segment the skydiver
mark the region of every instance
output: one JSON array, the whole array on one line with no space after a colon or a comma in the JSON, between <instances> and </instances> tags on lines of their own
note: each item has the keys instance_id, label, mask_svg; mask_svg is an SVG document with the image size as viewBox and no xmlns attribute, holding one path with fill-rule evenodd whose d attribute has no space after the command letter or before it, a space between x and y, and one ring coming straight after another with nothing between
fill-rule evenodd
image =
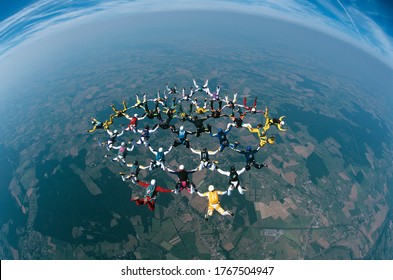
<instances>
[{"instance_id":1,"label":"skydiver","mask_svg":"<svg viewBox=\"0 0 393 280\"><path fill-rule=\"evenodd\" d=\"M235 149L233 150L239 153L245 155L246 163L245 169L247 170L247 171L251 169L251 166L253 166L258 169L261 169L262 167L266 167L269 165L262 163L264 164L257 164L255 161L254 153L255 155L260 149L260 147L259 146L256 150L255 148L253 151L251 146L247 146L245 151L242 151L238 149Z\"/></svg>"},{"instance_id":2,"label":"skydiver","mask_svg":"<svg viewBox=\"0 0 393 280\"><path fill-rule=\"evenodd\" d=\"M208 86L208 79L207 79L202 87L201 87L197 84L195 79L193 79L193 83L195 87L195 91L203 92L201 91L207 92Z\"/></svg>"},{"instance_id":3,"label":"skydiver","mask_svg":"<svg viewBox=\"0 0 393 280\"><path fill-rule=\"evenodd\" d=\"M198 114L203 114L210 110L207 107L207 100L205 97L204 101L204 105L203 107L199 107L197 102L197 98L196 98L192 101L191 102L196 108L195 112Z\"/></svg>"},{"instance_id":4,"label":"skydiver","mask_svg":"<svg viewBox=\"0 0 393 280\"><path fill-rule=\"evenodd\" d=\"M219 195L223 195L227 193L227 191L216 191L213 185L209 185L208 190L208 192L202 193L198 192L197 190L197 194L202 197L207 197L208 199L208 210L206 214L205 215L205 220L208 221L209 217L213 216L214 209L218 212L223 216L234 216L234 214L227 210L226 212L221 206L219 200Z\"/></svg>"},{"instance_id":5,"label":"skydiver","mask_svg":"<svg viewBox=\"0 0 393 280\"><path fill-rule=\"evenodd\" d=\"M160 89L158 89L157 92L157 98L149 99L148 100L148 101L152 101L156 103L160 103L162 106L166 106L167 96L166 92L164 92L164 96L163 99L160 95Z\"/></svg>"},{"instance_id":6,"label":"skydiver","mask_svg":"<svg viewBox=\"0 0 393 280\"><path fill-rule=\"evenodd\" d=\"M136 94L136 103L132 106L130 107L133 108L139 108L143 109L143 105L147 103L146 97L146 93L144 93L143 96L143 101L141 102L138 94Z\"/></svg>"},{"instance_id":7,"label":"skydiver","mask_svg":"<svg viewBox=\"0 0 393 280\"><path fill-rule=\"evenodd\" d=\"M212 134L210 131L210 136L213 137L217 137L219 140L220 146L220 150L221 152L226 148L224 147L229 147L232 149L236 148L239 143L237 141L233 143L230 143L227 138L226 136L230 131L232 128L232 126L228 126L230 127L228 128L224 131L220 128L218 129L216 134Z\"/></svg>"},{"instance_id":8,"label":"skydiver","mask_svg":"<svg viewBox=\"0 0 393 280\"><path fill-rule=\"evenodd\" d=\"M190 135L197 133L195 132L186 131L182 125L178 131L175 127L176 126L172 126L171 129L172 132L178 134L178 136L174 141L173 146L176 147L182 144L186 146L186 148L189 148L190 146L189 140L188 140L187 136Z\"/></svg>"},{"instance_id":9,"label":"skydiver","mask_svg":"<svg viewBox=\"0 0 393 280\"><path fill-rule=\"evenodd\" d=\"M244 126L248 128L251 133L257 133L260 141L259 146L260 147L262 147L267 144L273 145L275 142L275 138L274 136L268 137L267 136L265 129L265 127L262 127L262 124L258 124L256 128L251 128L253 127L249 124L245 125Z\"/></svg>"},{"instance_id":10,"label":"skydiver","mask_svg":"<svg viewBox=\"0 0 393 280\"><path fill-rule=\"evenodd\" d=\"M168 83L166 83L165 86L166 86L167 94L176 94L177 92L177 86L175 83L174 86L171 88L170 88Z\"/></svg>"},{"instance_id":11,"label":"skydiver","mask_svg":"<svg viewBox=\"0 0 393 280\"><path fill-rule=\"evenodd\" d=\"M220 99L220 95L219 97L220 91L220 86L217 86L216 89L216 91L212 93L211 93L209 88L206 89L206 93L210 96L212 101L219 101Z\"/></svg>"},{"instance_id":12,"label":"skydiver","mask_svg":"<svg viewBox=\"0 0 393 280\"><path fill-rule=\"evenodd\" d=\"M115 149L119 150L118 154L114 159L113 157L112 161L119 162L120 164L124 164L126 163L125 159L127 155L127 152L131 152L134 148L134 146L133 144L131 148L127 147L127 146L125 142L122 142L120 146L113 146L113 149Z\"/></svg>"},{"instance_id":13,"label":"skydiver","mask_svg":"<svg viewBox=\"0 0 393 280\"><path fill-rule=\"evenodd\" d=\"M231 166L230 171L224 171L219 168L217 170L219 173L225 175L229 177L229 183L227 193L230 197L232 190L237 189L240 194L244 194L244 191L246 191L246 188L241 186L239 180L238 176L242 174L246 169L244 166L241 170L237 171L236 170L235 166Z\"/></svg>"},{"instance_id":14,"label":"skydiver","mask_svg":"<svg viewBox=\"0 0 393 280\"><path fill-rule=\"evenodd\" d=\"M200 163L198 168L200 172L203 168L209 168L207 169L213 170L217 167L216 166L217 161L210 162L209 155L215 155L218 151L219 153L219 149L218 149L214 151L208 151L206 147L201 150L199 150L193 149L191 146L190 150L194 153L200 155Z\"/></svg>"},{"instance_id":15,"label":"skydiver","mask_svg":"<svg viewBox=\"0 0 393 280\"><path fill-rule=\"evenodd\" d=\"M110 115L117 118L122 117L123 117L128 108L127 107L126 102L124 99L122 102L123 106L123 109L121 110L117 110L113 104L111 104L111 106L112 108L115 113L115 114Z\"/></svg>"},{"instance_id":16,"label":"skydiver","mask_svg":"<svg viewBox=\"0 0 393 280\"><path fill-rule=\"evenodd\" d=\"M190 88L190 92L191 93L187 94L184 86L182 89L182 97L183 98L179 99L178 103L181 103L183 101L190 101L192 96L194 93L194 91L192 87Z\"/></svg>"},{"instance_id":17,"label":"skydiver","mask_svg":"<svg viewBox=\"0 0 393 280\"><path fill-rule=\"evenodd\" d=\"M253 106L251 107L250 107L246 105L247 101L247 97L244 97L243 104L243 106L242 107L247 111L252 114L261 113L265 113L261 110L258 110L256 109L257 105L257 97L255 97Z\"/></svg>"},{"instance_id":18,"label":"skydiver","mask_svg":"<svg viewBox=\"0 0 393 280\"><path fill-rule=\"evenodd\" d=\"M210 117L215 118L219 118L223 116L227 117L229 115L223 114L222 113L222 102L220 99L218 102L219 104L218 109L214 109L213 102L211 99L210 104L210 109L211 113Z\"/></svg>"},{"instance_id":19,"label":"skydiver","mask_svg":"<svg viewBox=\"0 0 393 280\"><path fill-rule=\"evenodd\" d=\"M238 92L236 91L234 94L234 96L232 100L229 100L228 94L226 91L224 100L226 104L222 109L226 109L224 108L228 107L233 110L236 108L234 107L240 107L238 106L240 105L236 104Z\"/></svg>"},{"instance_id":20,"label":"skydiver","mask_svg":"<svg viewBox=\"0 0 393 280\"><path fill-rule=\"evenodd\" d=\"M203 122L209 118L209 116L201 118L197 117L199 116L194 116L192 119L190 115L186 120L194 124L197 130L196 131L196 137L199 137L202 132L210 133L211 126L209 124L207 129L206 127L205 129Z\"/></svg>"},{"instance_id":21,"label":"skydiver","mask_svg":"<svg viewBox=\"0 0 393 280\"><path fill-rule=\"evenodd\" d=\"M159 103L157 101L155 104L155 108L154 110L150 110L148 106L148 105L147 101L144 105L144 109L147 117L149 119L154 119L155 117L159 120L161 121L162 119L160 112L160 110L158 106Z\"/></svg>"},{"instance_id":22,"label":"skydiver","mask_svg":"<svg viewBox=\"0 0 393 280\"><path fill-rule=\"evenodd\" d=\"M162 119L159 124L158 124L160 128L165 129L167 129L171 127L170 123L173 118L174 118L174 114L176 111L175 109L167 108L163 111L167 116L168 117L164 120Z\"/></svg>"},{"instance_id":23,"label":"skydiver","mask_svg":"<svg viewBox=\"0 0 393 280\"><path fill-rule=\"evenodd\" d=\"M139 120L143 120L146 116L146 114L143 114L142 118L141 116L140 118L136 112L133 117L131 117L127 114L125 114L125 117L130 120L130 121L126 129L124 130L131 130L135 133L136 133L137 125L138 127L138 122Z\"/></svg>"},{"instance_id":24,"label":"skydiver","mask_svg":"<svg viewBox=\"0 0 393 280\"><path fill-rule=\"evenodd\" d=\"M271 125L275 125L280 131L287 131L283 127L285 123L283 120L284 117L285 119L285 116L282 116L278 118L275 118L271 119L268 114L268 108L267 106L264 114L265 118L265 125L263 129L266 131L270 128Z\"/></svg>"},{"instance_id":25,"label":"skydiver","mask_svg":"<svg viewBox=\"0 0 393 280\"><path fill-rule=\"evenodd\" d=\"M194 183L189 181L188 175L193 173L197 171L197 168L190 170L186 170L184 169L184 165L180 165L178 170L173 170L168 167L167 166L167 171L178 176L178 181L175 186L175 191L174 189L175 194L179 194L183 189L187 189L187 190L191 195L196 189Z\"/></svg>"},{"instance_id":26,"label":"skydiver","mask_svg":"<svg viewBox=\"0 0 393 280\"><path fill-rule=\"evenodd\" d=\"M178 105L178 113L175 117L179 118L180 120L184 122L191 114L192 110L192 106L194 105L190 104L189 111L189 113L185 112L181 103L179 104Z\"/></svg>"},{"instance_id":27,"label":"skydiver","mask_svg":"<svg viewBox=\"0 0 393 280\"><path fill-rule=\"evenodd\" d=\"M143 144L147 147L149 145L148 141L150 137L150 134L154 132L158 129L158 125L155 125L151 131L149 125L145 125L145 128L143 130L139 129L136 131L141 134L141 135L140 139L135 143L139 145L142 144Z\"/></svg>"},{"instance_id":28,"label":"skydiver","mask_svg":"<svg viewBox=\"0 0 393 280\"><path fill-rule=\"evenodd\" d=\"M110 118L110 120L105 120L105 122L103 123L92 117L91 119L92 119L91 123L93 126L93 128L89 130L85 130L90 133L91 133L95 131L97 129L109 129L109 127L113 122L113 118Z\"/></svg>"},{"instance_id":29,"label":"skydiver","mask_svg":"<svg viewBox=\"0 0 393 280\"><path fill-rule=\"evenodd\" d=\"M107 142L107 149L108 151L112 149L113 145L116 141L116 138L123 135L124 131L122 128L122 131L120 133L116 130L112 130L114 131L112 132L108 129L106 130L109 135L109 138Z\"/></svg>"},{"instance_id":30,"label":"skydiver","mask_svg":"<svg viewBox=\"0 0 393 280\"><path fill-rule=\"evenodd\" d=\"M133 162L135 163L131 163L127 164L127 167L130 167L130 174L126 176L124 172L119 172L123 181L129 180L133 183L139 182L138 176L141 169L146 169L150 167L148 166L139 165L139 162L137 161Z\"/></svg>"},{"instance_id":31,"label":"skydiver","mask_svg":"<svg viewBox=\"0 0 393 280\"><path fill-rule=\"evenodd\" d=\"M166 189L162 187L156 185L156 179L151 179L150 184L148 183L139 181L138 184L139 185L146 188L146 192L144 198L135 197L131 198L131 201L135 201L136 205L140 206L141 205L147 204L149 209L149 210L154 211L155 207L155 203L158 191L159 192L166 193L173 192L173 190Z\"/></svg>"},{"instance_id":32,"label":"skydiver","mask_svg":"<svg viewBox=\"0 0 393 280\"><path fill-rule=\"evenodd\" d=\"M155 160L151 160L151 162L149 168L150 171L156 168L157 167L161 167L162 170L165 170L165 156L172 150L173 146L170 146L168 150L164 151L162 147L159 148L158 151L155 150L149 146L149 150L155 155Z\"/></svg>"},{"instance_id":33,"label":"skydiver","mask_svg":"<svg viewBox=\"0 0 393 280\"><path fill-rule=\"evenodd\" d=\"M233 126L237 128L244 127L248 126L246 125L248 124L243 124L243 120L245 117L247 115L240 110L239 111L239 116L237 117L236 118L234 113L233 113L229 116L232 121L232 123L228 123L227 128L230 126Z\"/></svg>"}]
</instances>

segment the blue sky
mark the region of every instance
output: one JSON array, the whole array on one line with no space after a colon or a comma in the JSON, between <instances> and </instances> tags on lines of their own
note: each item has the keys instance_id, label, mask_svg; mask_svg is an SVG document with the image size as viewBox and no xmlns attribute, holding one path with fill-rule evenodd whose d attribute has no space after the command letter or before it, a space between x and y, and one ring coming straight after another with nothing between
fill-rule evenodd
<instances>
[{"instance_id":1,"label":"blue sky","mask_svg":"<svg viewBox=\"0 0 393 280\"><path fill-rule=\"evenodd\" d=\"M79 1L75 0L61 1L42 0L36 1L0 0L0 59L14 50L18 46L48 35L53 32L58 32L63 28L69 28L85 21L92 21L101 17L107 17L116 15L159 11L204 9L247 13L275 18L312 28L340 39L361 49L393 68L393 6L387 1L322 0L311 1L293 0L266 0L250 1L228 0L174 0L170 1L150 0L136 0L132 1L122 0L109 1L97 0Z\"/></svg>"}]
</instances>

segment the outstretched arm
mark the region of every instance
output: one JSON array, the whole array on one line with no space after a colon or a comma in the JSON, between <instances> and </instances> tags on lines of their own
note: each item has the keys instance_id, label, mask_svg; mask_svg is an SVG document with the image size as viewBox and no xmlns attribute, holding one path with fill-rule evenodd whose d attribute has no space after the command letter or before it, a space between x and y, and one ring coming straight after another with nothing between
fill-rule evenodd
<instances>
[{"instance_id":1,"label":"outstretched arm","mask_svg":"<svg viewBox=\"0 0 393 280\"><path fill-rule=\"evenodd\" d=\"M218 168L219 169L216 169L219 173L223 175L230 176L230 172L224 171Z\"/></svg>"},{"instance_id":2,"label":"outstretched arm","mask_svg":"<svg viewBox=\"0 0 393 280\"><path fill-rule=\"evenodd\" d=\"M232 126L228 126L230 127L228 128L224 131L225 134L229 133L232 128Z\"/></svg>"},{"instance_id":3,"label":"outstretched arm","mask_svg":"<svg viewBox=\"0 0 393 280\"><path fill-rule=\"evenodd\" d=\"M149 129L149 133L152 133L156 131L159 127L158 124L154 129L150 130Z\"/></svg>"},{"instance_id":4,"label":"outstretched arm","mask_svg":"<svg viewBox=\"0 0 393 280\"><path fill-rule=\"evenodd\" d=\"M240 175L244 172L246 172L244 171L246 170L244 166L241 170L237 171L238 175Z\"/></svg>"},{"instance_id":5,"label":"outstretched arm","mask_svg":"<svg viewBox=\"0 0 393 280\"><path fill-rule=\"evenodd\" d=\"M170 173L175 174L179 173L178 172L173 170L168 167L167 168L166 170Z\"/></svg>"},{"instance_id":6,"label":"outstretched arm","mask_svg":"<svg viewBox=\"0 0 393 280\"><path fill-rule=\"evenodd\" d=\"M147 188L149 185L148 183L141 181L136 182L139 183L137 184L143 187Z\"/></svg>"},{"instance_id":7,"label":"outstretched arm","mask_svg":"<svg viewBox=\"0 0 393 280\"><path fill-rule=\"evenodd\" d=\"M173 147L172 144L166 152L164 152L164 155L167 155L172 149Z\"/></svg>"},{"instance_id":8,"label":"outstretched arm","mask_svg":"<svg viewBox=\"0 0 393 280\"><path fill-rule=\"evenodd\" d=\"M158 186L156 186L156 190L157 192L168 193L173 191L169 189L168 189Z\"/></svg>"},{"instance_id":9,"label":"outstretched arm","mask_svg":"<svg viewBox=\"0 0 393 280\"><path fill-rule=\"evenodd\" d=\"M150 146L148 146L149 150L155 155L158 153Z\"/></svg>"},{"instance_id":10,"label":"outstretched arm","mask_svg":"<svg viewBox=\"0 0 393 280\"><path fill-rule=\"evenodd\" d=\"M190 149L193 153L198 154L200 154L200 151L198 150L196 150L191 147L190 148Z\"/></svg>"},{"instance_id":11,"label":"outstretched arm","mask_svg":"<svg viewBox=\"0 0 393 280\"><path fill-rule=\"evenodd\" d=\"M212 151L208 151L209 156L210 155L214 155L220 151L220 148L216 149L218 150Z\"/></svg>"},{"instance_id":12,"label":"outstretched arm","mask_svg":"<svg viewBox=\"0 0 393 280\"><path fill-rule=\"evenodd\" d=\"M138 117L138 120L143 120L147 115L145 112L142 117Z\"/></svg>"},{"instance_id":13,"label":"outstretched arm","mask_svg":"<svg viewBox=\"0 0 393 280\"><path fill-rule=\"evenodd\" d=\"M151 166L147 166L139 165L139 168L143 170L144 170L150 167Z\"/></svg>"},{"instance_id":14,"label":"outstretched arm","mask_svg":"<svg viewBox=\"0 0 393 280\"><path fill-rule=\"evenodd\" d=\"M198 191L197 190L197 194L201 197L205 197L206 195L206 193L202 193Z\"/></svg>"}]
</instances>

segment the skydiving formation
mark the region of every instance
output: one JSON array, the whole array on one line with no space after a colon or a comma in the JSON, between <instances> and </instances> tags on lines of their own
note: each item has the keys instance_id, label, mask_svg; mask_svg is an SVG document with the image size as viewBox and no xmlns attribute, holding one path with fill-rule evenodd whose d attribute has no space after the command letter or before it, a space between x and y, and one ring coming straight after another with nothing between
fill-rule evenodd
<instances>
[{"instance_id":1,"label":"skydiving formation","mask_svg":"<svg viewBox=\"0 0 393 280\"><path fill-rule=\"evenodd\" d=\"M280 132L286 132L284 116L270 118L267 105L264 111L257 109L257 97L253 101L252 106L247 105L247 97L242 98L243 104L237 104L238 91L234 91L232 100L226 91L224 98L220 98L221 85L215 85L215 91L210 91L208 78L201 87L194 78L189 91L183 86L181 91L177 89L176 83L171 86L167 82L163 91L158 89L156 94L143 93L142 99L137 92L134 106L127 107L127 101L122 100L123 109L117 109L114 104L110 104L111 110L107 120L101 121L91 117L91 129L86 129L86 133L98 133L105 131L109 140L105 142L97 141L99 145L106 148L110 154L116 152L114 156L104 155L113 162L118 163L123 170L119 174L123 181L136 186L145 188L145 195L141 197L134 196L130 200L138 205L147 204L149 210L154 211L158 193L173 193L178 196L183 190L187 190L188 194L208 198L207 211L204 217L207 222L215 210L223 216L234 216L232 212L221 207L219 197L225 195L230 196L235 189L242 196L248 190L240 184L239 176L245 172L257 172L268 165L261 163L257 163L255 156L258 152L265 149L266 144L273 145L275 141L275 135L269 136L268 132L273 125ZM227 191L216 190L211 182L205 182L197 188L192 179L192 174L204 170L229 177L227 181L217 188ZM236 167L234 161L228 167L218 167L218 161L214 159L218 154L222 155L227 153L240 154L244 155L244 165ZM140 170L145 170L142 174L150 174L165 172L171 175L174 180L173 188L162 187L162 182L151 179L149 183L144 181L140 174ZM178 165L169 160L169 167L166 163L166 157L172 158L173 150L180 150L184 153L190 155L190 159L198 160L198 165L193 167L188 160ZM242 148L231 132L233 126L235 131L258 136L259 143L249 143L242 140L246 147ZM144 160L128 159L127 154L134 150L145 155ZM170 144L166 146L156 141L151 142L157 147L152 147L149 140L152 135L157 139L172 139ZM124 119L128 123L122 123L120 132L116 129L110 129L119 119ZM224 120L224 125L222 122L212 130L212 125L218 120ZM197 147L203 137L209 144ZM192 126L194 131L189 130L184 126ZM116 144L119 138L123 138L120 145ZM259 122L255 123L255 118L262 118ZM205 189L208 184L207 191L200 191L201 187ZM252 119L247 119L249 115L253 115ZM223 178L218 174L217 178Z\"/></svg>"}]
</instances>

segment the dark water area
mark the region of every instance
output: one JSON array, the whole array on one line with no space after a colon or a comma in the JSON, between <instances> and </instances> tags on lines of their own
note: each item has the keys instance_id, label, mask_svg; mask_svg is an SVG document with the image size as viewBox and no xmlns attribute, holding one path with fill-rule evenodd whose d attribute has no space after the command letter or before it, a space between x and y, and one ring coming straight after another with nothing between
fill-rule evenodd
<instances>
[{"instance_id":1,"label":"dark water area","mask_svg":"<svg viewBox=\"0 0 393 280\"><path fill-rule=\"evenodd\" d=\"M95 244L100 241L117 242L128 239L127 234L135 234L135 230L129 220L131 216L141 215L144 227L147 229L149 224L149 217L153 217L153 212L149 211L145 206L137 206L129 201L133 190L117 176L108 169L101 170L102 175L99 179L94 181L100 188L103 193L95 196L91 195L87 188L81 180L68 165L74 164L82 168L84 167L84 152L76 157L68 157L61 162L55 161L48 161L42 164L37 164L36 168L39 181L38 188L39 197L38 202L39 207L36 219L34 224L34 228L42 233L73 244ZM86 240L84 236L81 240L72 238L72 227L77 227L81 226L85 229L84 233L95 236L93 240ZM111 228L110 225L114 213L120 214L121 218L117 220L117 225ZM50 176L44 176L45 173L51 174L53 170L59 163L60 171ZM169 203L166 197L161 195L159 204L165 204Z\"/></svg>"},{"instance_id":2,"label":"dark water area","mask_svg":"<svg viewBox=\"0 0 393 280\"><path fill-rule=\"evenodd\" d=\"M286 115L288 119L292 119L307 126L310 135L320 143L330 137L334 138L341 146L340 151L344 156L346 165L353 163L364 165L369 165L365 153L367 152L364 143L371 147L375 153L376 157L382 157L382 151L383 143L390 143L391 140L386 127L377 125L379 122L366 112L356 105L357 112L351 113L343 109L341 111L345 116L349 118L359 126L354 126L345 121L335 119L313 112L305 112L300 108L291 104L287 104L281 108L281 113Z\"/></svg>"},{"instance_id":3,"label":"dark water area","mask_svg":"<svg viewBox=\"0 0 393 280\"><path fill-rule=\"evenodd\" d=\"M18 241L18 237L16 234L16 229L19 227L24 227L27 221L27 216L23 214L20 208L15 200L12 196L8 188L11 181L13 177L14 166L17 166L19 163L18 153L12 149L8 149L1 145L0 146L0 168L1 172L0 181L0 226L11 220L13 221L9 225L9 233L7 237L8 242L14 247L17 247ZM20 198L22 202L24 198Z\"/></svg>"},{"instance_id":4,"label":"dark water area","mask_svg":"<svg viewBox=\"0 0 393 280\"><path fill-rule=\"evenodd\" d=\"M329 175L329 171L324 163L323 159L314 152L307 158L305 165L310 175L310 180L315 184L317 184L317 179Z\"/></svg>"}]
</instances>

